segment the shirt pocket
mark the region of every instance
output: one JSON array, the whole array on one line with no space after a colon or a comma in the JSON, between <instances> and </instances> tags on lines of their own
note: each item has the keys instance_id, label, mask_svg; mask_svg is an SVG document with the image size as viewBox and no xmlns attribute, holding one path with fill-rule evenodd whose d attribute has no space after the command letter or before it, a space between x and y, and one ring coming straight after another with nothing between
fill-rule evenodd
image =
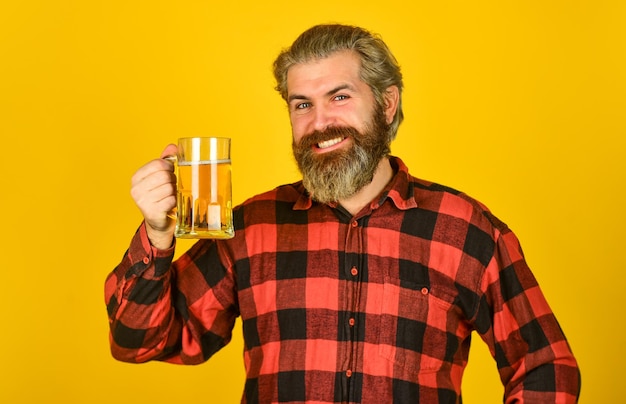
<instances>
[{"instance_id":1,"label":"shirt pocket","mask_svg":"<svg viewBox=\"0 0 626 404\"><path fill-rule=\"evenodd\" d=\"M398 279L386 276L384 281L381 307L379 341L379 355L410 372L434 372L439 370L447 363L451 362L458 345L456 336L447 332L446 325L453 306L454 298L454 293L441 287L432 287L428 285Z\"/></svg>"}]
</instances>

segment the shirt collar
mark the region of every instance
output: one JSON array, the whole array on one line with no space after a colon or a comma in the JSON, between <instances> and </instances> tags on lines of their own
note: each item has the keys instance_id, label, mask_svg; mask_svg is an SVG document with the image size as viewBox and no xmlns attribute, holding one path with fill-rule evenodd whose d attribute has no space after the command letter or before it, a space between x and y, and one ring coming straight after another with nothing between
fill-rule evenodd
<instances>
[{"instance_id":1,"label":"shirt collar","mask_svg":"<svg viewBox=\"0 0 626 404\"><path fill-rule=\"evenodd\" d=\"M417 203L415 199L413 184L408 168L400 158L393 156L389 156L390 162L395 174L392 179L381 193L379 197L372 201L370 206L372 210L376 209L384 203L388 197L399 210L406 210L417 207ZM294 210L309 210L313 205L313 200L300 181L296 186L300 195L293 207ZM333 203L328 206L335 208L337 204Z\"/></svg>"},{"instance_id":2,"label":"shirt collar","mask_svg":"<svg viewBox=\"0 0 626 404\"><path fill-rule=\"evenodd\" d=\"M301 181L296 184L296 189L300 195L293 206L293 210L307 210L313 206L313 202L308 192L305 188Z\"/></svg>"}]
</instances>

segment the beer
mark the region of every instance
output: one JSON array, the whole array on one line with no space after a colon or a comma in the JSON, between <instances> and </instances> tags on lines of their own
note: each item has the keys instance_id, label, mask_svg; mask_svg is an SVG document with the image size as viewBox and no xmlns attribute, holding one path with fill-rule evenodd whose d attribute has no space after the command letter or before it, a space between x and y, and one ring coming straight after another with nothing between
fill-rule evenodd
<instances>
[{"instance_id":1,"label":"beer","mask_svg":"<svg viewBox=\"0 0 626 404\"><path fill-rule=\"evenodd\" d=\"M175 236L179 238L211 238L226 239L234 236L232 217L231 160L211 160L209 161L178 161L177 168L177 215Z\"/></svg>"}]
</instances>

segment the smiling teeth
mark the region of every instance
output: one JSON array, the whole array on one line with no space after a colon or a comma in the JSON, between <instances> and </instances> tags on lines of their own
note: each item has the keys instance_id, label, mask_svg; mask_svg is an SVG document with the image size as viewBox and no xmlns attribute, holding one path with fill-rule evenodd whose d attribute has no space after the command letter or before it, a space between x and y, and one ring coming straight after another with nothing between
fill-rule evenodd
<instances>
[{"instance_id":1,"label":"smiling teeth","mask_svg":"<svg viewBox=\"0 0 626 404\"><path fill-rule=\"evenodd\" d=\"M339 137L337 138L336 138L318 143L317 145L320 149L324 149L332 146L339 143L344 139L340 137Z\"/></svg>"}]
</instances>

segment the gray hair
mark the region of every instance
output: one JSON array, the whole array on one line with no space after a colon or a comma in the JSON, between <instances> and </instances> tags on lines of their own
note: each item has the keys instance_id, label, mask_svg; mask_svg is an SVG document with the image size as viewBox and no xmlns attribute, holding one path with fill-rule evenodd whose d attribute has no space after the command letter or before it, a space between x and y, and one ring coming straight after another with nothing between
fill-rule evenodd
<instances>
[{"instance_id":1,"label":"gray hair","mask_svg":"<svg viewBox=\"0 0 626 404\"><path fill-rule=\"evenodd\" d=\"M399 97L398 107L390 127L390 140L395 138L399 126L403 119L402 104L402 95L403 83L399 65L390 50L380 37L360 27L336 24L314 26L301 34L290 47L282 51L273 64L273 71L277 84L275 88L281 95L283 99L287 100L287 74L290 68L294 65L325 58L338 51L349 50L355 51L359 56L361 64L360 77L371 89L380 108L385 106L385 92L390 86L397 85L399 92Z\"/></svg>"}]
</instances>

